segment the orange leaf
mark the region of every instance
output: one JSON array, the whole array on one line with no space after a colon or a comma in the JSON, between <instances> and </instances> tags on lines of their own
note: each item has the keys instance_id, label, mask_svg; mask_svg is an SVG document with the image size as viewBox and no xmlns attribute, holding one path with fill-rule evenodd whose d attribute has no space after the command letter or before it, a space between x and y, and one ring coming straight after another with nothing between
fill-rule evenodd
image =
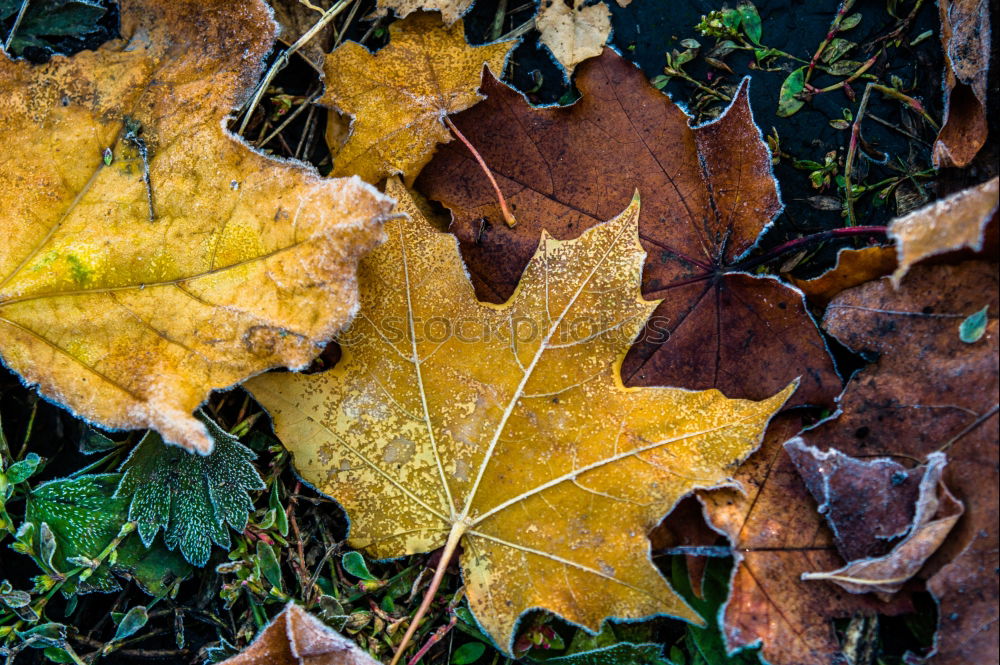
<instances>
[{"instance_id":1,"label":"orange leaf","mask_svg":"<svg viewBox=\"0 0 1000 665\"><path fill-rule=\"evenodd\" d=\"M0 137L6 157L0 164L3 241L0 252L0 352L4 362L45 395L87 419L111 428L156 428L168 441L206 453L212 446L203 424L191 415L212 389L227 387L271 367L304 367L357 309L355 270L358 257L377 243L391 202L359 180L323 180L301 165L269 159L233 139L223 127L225 115L245 99L273 42L274 25L263 2L127 0L121 3L122 39L39 66L0 57Z\"/></svg>"}]
</instances>

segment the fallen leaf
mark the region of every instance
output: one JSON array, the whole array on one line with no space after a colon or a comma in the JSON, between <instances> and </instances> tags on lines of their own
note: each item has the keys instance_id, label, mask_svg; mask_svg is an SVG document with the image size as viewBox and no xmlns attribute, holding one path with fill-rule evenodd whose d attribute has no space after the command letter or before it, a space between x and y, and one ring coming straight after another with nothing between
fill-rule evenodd
<instances>
[{"instance_id":1,"label":"fallen leaf","mask_svg":"<svg viewBox=\"0 0 1000 665\"><path fill-rule=\"evenodd\" d=\"M986 142L988 131L986 114L987 104L988 69L991 55L991 14L988 0L940 0L938 4L941 28L941 39L944 52L944 121L933 147L933 160L935 168L967 166Z\"/></svg>"},{"instance_id":2,"label":"fallen leaf","mask_svg":"<svg viewBox=\"0 0 1000 665\"><path fill-rule=\"evenodd\" d=\"M809 301L819 307L825 307L833 297L845 290L891 273L897 268L896 248L885 246L874 246L861 249L846 248L839 251L834 267L815 278L804 280L790 275L786 277L804 293Z\"/></svg>"},{"instance_id":3,"label":"fallen leaf","mask_svg":"<svg viewBox=\"0 0 1000 665\"><path fill-rule=\"evenodd\" d=\"M942 479L966 509L953 531L921 572L939 605L940 620L936 643L939 663L988 662L995 658L997 641L998 485L997 383L998 379L998 264L972 260L958 265L914 266L897 291L886 278L843 292L830 304L822 326L852 350L878 357L878 361L854 376L839 400L840 414L802 435L812 445L836 449L853 456L891 456L898 460L925 460L936 451L946 452L949 462ZM990 314L985 335L975 344L964 343L959 336L960 321L986 305Z\"/></svg>"},{"instance_id":4,"label":"fallen leaf","mask_svg":"<svg viewBox=\"0 0 1000 665\"><path fill-rule=\"evenodd\" d=\"M404 18L415 12L422 11L439 11L445 25L450 26L460 19L471 7L473 0L377 0L376 7L376 15L384 16L388 9L392 9L396 16Z\"/></svg>"},{"instance_id":5,"label":"fallen leaf","mask_svg":"<svg viewBox=\"0 0 1000 665\"><path fill-rule=\"evenodd\" d=\"M265 485L253 465L254 453L204 415L200 419L205 423L214 443L212 453L204 457L175 447L165 447L156 432L149 432L137 445L120 467L123 476L115 492L115 498L127 500L129 506L128 519L137 522L137 530L144 544L149 547L162 526L166 547L171 550L178 547L186 560L196 566L204 566L210 556L213 541L221 547L229 549L231 542L227 525L239 533L245 529L253 503L247 491L265 489Z\"/></svg>"},{"instance_id":6,"label":"fallen leaf","mask_svg":"<svg viewBox=\"0 0 1000 665\"><path fill-rule=\"evenodd\" d=\"M243 652L224 661L219 665L379 665L376 661L351 641L325 625L317 618L292 602L286 606Z\"/></svg>"},{"instance_id":7,"label":"fallen leaf","mask_svg":"<svg viewBox=\"0 0 1000 665\"><path fill-rule=\"evenodd\" d=\"M858 459L834 449L823 451L806 444L801 437L795 437L783 445L818 505L818 510L832 530L838 551L844 559L851 560L881 556L891 550L891 541L899 539L909 531L913 522L925 467L907 468L890 458Z\"/></svg>"},{"instance_id":8,"label":"fallen leaf","mask_svg":"<svg viewBox=\"0 0 1000 665\"><path fill-rule=\"evenodd\" d=\"M948 459L944 453L935 452L928 455L926 465L908 470L887 457L861 462L836 450L820 451L797 438L785 444L801 474L804 467L823 476L824 491L820 510L836 533L838 548L842 553L850 541L841 527L846 526L853 532L860 534L860 541L897 536L908 531L907 535L886 554L879 556L848 557L848 564L834 571L804 573L801 579L829 581L852 593L876 592L884 599L897 592L921 569L928 559L940 546L962 514L963 508L940 479ZM890 508L889 517L901 507L896 489L904 486L909 478L916 478L918 490L911 524L904 524L902 531L887 535L880 533L893 522L880 522L879 509ZM834 506L845 503L852 504L853 511L841 508L834 517ZM819 500L816 489L805 475L811 493ZM835 469L826 468L831 461ZM853 493L853 500L845 492Z\"/></svg>"},{"instance_id":9,"label":"fallen leaf","mask_svg":"<svg viewBox=\"0 0 1000 665\"><path fill-rule=\"evenodd\" d=\"M782 444L802 429L802 416L794 411L779 415L769 427L761 449L739 468L734 478L743 488L698 493L711 524L729 538L735 560L730 586L730 595L723 611L723 628L729 653L760 644L762 658L772 665L813 665L837 663L842 651L835 620L859 615L894 614L913 609L907 598L898 598L888 605L869 595L857 596L832 585L803 581L800 577L803 572L838 568L843 562L835 549L834 538Z\"/></svg>"},{"instance_id":10,"label":"fallen leaf","mask_svg":"<svg viewBox=\"0 0 1000 665\"><path fill-rule=\"evenodd\" d=\"M534 24L540 35L540 40L551 52L557 61L563 68L567 76L571 76L576 66L587 59L601 55L611 31L610 10L603 2L588 5L586 0L541 0L540 7Z\"/></svg>"},{"instance_id":11,"label":"fallen leaf","mask_svg":"<svg viewBox=\"0 0 1000 665\"><path fill-rule=\"evenodd\" d=\"M435 14L419 13L389 26L390 44L373 54L357 42L345 42L326 57L326 92L319 102L353 117L351 132L344 145L330 145L336 153L332 176L356 175L373 184L388 176L402 173L409 183L430 159L438 143L451 141L452 136L444 121L445 116L468 108L483 99L478 92L484 65L499 75L514 42L500 42L473 47L465 41L463 24L460 20L450 27L443 27Z\"/></svg>"},{"instance_id":12,"label":"fallen leaf","mask_svg":"<svg viewBox=\"0 0 1000 665\"><path fill-rule=\"evenodd\" d=\"M717 391L693 392L668 388L623 388L619 373L621 358L658 303L640 298L639 287L644 253L637 240L638 198L619 216L568 242L544 234L513 298L502 306L477 301L453 237L433 229L398 180L392 179L386 190L413 219L388 224L389 241L362 264L362 315L339 339L343 355L338 366L319 374L268 374L251 380L246 386L274 418L275 431L290 451L303 478L341 503L352 521L349 543L378 560L462 545L460 562L469 604L481 627L505 653L511 653L517 621L529 608L545 608L595 632L606 617L636 618L662 613L698 621L692 610L671 590L651 560L647 534L684 494L695 488L721 485L757 444L768 420L790 396L793 385L762 402L726 399Z\"/></svg>"},{"instance_id":13,"label":"fallen leaf","mask_svg":"<svg viewBox=\"0 0 1000 665\"><path fill-rule=\"evenodd\" d=\"M455 118L455 123L481 152L520 221L511 229L504 224L492 187L464 147L443 146L421 175L416 187L453 211L452 225L480 298L499 303L511 295L543 229L558 238L568 239L621 211L637 188L645 195L639 233L648 255L643 275L645 296L664 300L653 316L653 328L638 341L623 364L625 385L671 385L694 389L717 388L730 397L762 399L800 375L803 380L793 403L828 403L842 387L823 341L798 292L773 277L747 274L739 264L781 208L770 165L770 157L751 116L746 83L719 121L692 129L687 115L647 81L641 72L608 48L601 57L581 64L575 81L583 97L569 108L534 109L516 92L488 76L483 85L489 99Z\"/></svg>"},{"instance_id":14,"label":"fallen leaf","mask_svg":"<svg viewBox=\"0 0 1000 665\"><path fill-rule=\"evenodd\" d=\"M121 3L121 39L41 66L0 56L0 141L8 148L0 169L4 243L0 247L0 351L3 361L43 394L84 418L112 428L155 428L170 442L207 453L212 445L204 425L191 415L212 389L228 387L251 375L276 366L304 367L356 310L355 266L358 257L377 243L391 202L358 180L323 180L302 165L272 160L246 148L223 129L224 116L245 98L274 39L268 8L259 2L129 0Z\"/></svg>"},{"instance_id":15,"label":"fallen leaf","mask_svg":"<svg viewBox=\"0 0 1000 665\"><path fill-rule=\"evenodd\" d=\"M898 266L891 277L897 286L911 267L925 258L963 249L980 251L984 248L986 226L996 217L1000 198L1000 178L993 179L925 206L891 222L888 233L889 237L895 240L897 246Z\"/></svg>"}]
</instances>

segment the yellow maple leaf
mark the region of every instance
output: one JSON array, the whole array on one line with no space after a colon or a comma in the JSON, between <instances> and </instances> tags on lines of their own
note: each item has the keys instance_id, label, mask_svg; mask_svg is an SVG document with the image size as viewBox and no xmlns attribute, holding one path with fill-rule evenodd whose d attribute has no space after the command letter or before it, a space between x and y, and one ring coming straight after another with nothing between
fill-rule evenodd
<instances>
[{"instance_id":1,"label":"yellow maple leaf","mask_svg":"<svg viewBox=\"0 0 1000 665\"><path fill-rule=\"evenodd\" d=\"M693 611L671 590L651 560L647 534L687 491L726 483L736 466L757 446L766 425L795 387L760 402L727 399L720 392L651 387L625 388L620 377L621 360L657 304L640 297L640 278L645 254L637 240L638 198L618 217L566 242L544 235L512 298L501 306L477 301L452 235L434 231L406 190L393 178L386 188L413 220L387 223L388 241L360 263L362 312L340 339L344 357L332 370L317 374L271 374L253 378L246 386L273 417L276 431L305 479L342 503L352 521L350 543L379 559L462 544L461 564L470 606L483 628L509 654L518 617L531 608L544 608L595 631L606 617L636 618L661 613L697 620Z\"/></svg>"},{"instance_id":2,"label":"yellow maple leaf","mask_svg":"<svg viewBox=\"0 0 1000 665\"><path fill-rule=\"evenodd\" d=\"M156 427L166 440L205 452L212 448L203 424L190 415L210 392L275 366L303 367L357 309L356 266L358 257L377 243L391 202L358 179L324 180L304 165L269 159L234 140L223 128L224 116L245 98L273 41L274 25L263 2L218 0L128 0L121 2L121 40L40 66L0 56L0 225L0 353L4 362L40 391L85 418L113 428Z\"/></svg>"},{"instance_id":3,"label":"yellow maple leaf","mask_svg":"<svg viewBox=\"0 0 1000 665\"><path fill-rule=\"evenodd\" d=\"M504 62L514 42L501 42L472 47L465 41L463 24L460 20L450 27L443 27L438 16L428 13L417 13L390 25L390 43L374 55L357 42L346 42L329 54L325 63L326 91L320 102L352 116L351 133L342 147L335 139L328 139L335 154L333 176L356 175L369 182L377 182L386 176L402 174L409 184L432 156L437 144L451 140L451 133L442 120L448 115L468 108L484 98L478 91L484 64L497 76L501 75Z\"/></svg>"}]
</instances>

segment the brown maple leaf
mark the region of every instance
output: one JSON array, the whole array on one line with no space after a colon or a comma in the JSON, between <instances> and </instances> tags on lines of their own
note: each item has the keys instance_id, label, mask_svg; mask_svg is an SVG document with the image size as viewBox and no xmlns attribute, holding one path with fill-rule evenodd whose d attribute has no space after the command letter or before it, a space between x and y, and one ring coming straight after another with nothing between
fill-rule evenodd
<instances>
[{"instance_id":1,"label":"brown maple leaf","mask_svg":"<svg viewBox=\"0 0 1000 665\"><path fill-rule=\"evenodd\" d=\"M940 663L986 662L995 657L997 637L998 493L1000 454L997 395L998 369L998 286L997 263L974 261L955 265L919 266L911 269L897 292L887 278L844 292L832 301L823 320L823 327L856 353L878 354L878 362L853 377L839 401L840 415L802 435L813 446L838 449L848 454L891 456L903 462L924 461L931 452L942 451L949 457L943 481L966 508L949 538L921 572L940 607L940 624L936 644ZM989 308L985 334L975 343L962 342L958 328L964 319L985 306Z\"/></svg>"},{"instance_id":2,"label":"brown maple leaf","mask_svg":"<svg viewBox=\"0 0 1000 665\"><path fill-rule=\"evenodd\" d=\"M722 619L727 648L732 651L761 644L763 657L773 665L833 665L841 661L841 646L833 620L857 615L894 614L913 609L907 596L885 603L871 596L854 595L834 585L801 580L802 573L835 569L844 564L835 547L834 537L782 443L802 430L802 417L794 411L780 415L770 425L762 447L742 465L734 478L743 488L698 493L711 525L728 536L736 562Z\"/></svg>"},{"instance_id":3,"label":"brown maple leaf","mask_svg":"<svg viewBox=\"0 0 1000 665\"><path fill-rule=\"evenodd\" d=\"M515 210L519 223L510 229L503 222L492 188L464 146L443 146L418 180L418 189L452 209L452 231L457 235L479 297L499 303L511 295L543 229L558 238L571 238L623 208L637 188L644 195L639 234L648 254L644 275L644 295L664 300L653 316L655 330L638 341L623 364L623 377L629 385L673 385L696 389L715 387L732 397L763 398L799 375L803 381L795 402L828 402L840 390L840 382L824 343L805 307L800 293L772 277L746 274L739 264L781 208L768 153L753 122L745 83L730 109L715 123L692 129L684 112L648 82L639 70L610 50L578 67L577 84L584 96L567 108L532 109L519 94L489 76L483 86L489 98L453 121L481 152Z\"/></svg>"},{"instance_id":4,"label":"brown maple leaf","mask_svg":"<svg viewBox=\"0 0 1000 665\"><path fill-rule=\"evenodd\" d=\"M304 165L271 160L235 140L223 129L224 116L245 99L273 42L274 25L262 1L187 0L167 3L145 0L121 2L122 39L41 66L0 56L0 183L0 230L0 352L5 363L48 397L86 418L112 428L155 428L169 441L208 453L212 444L203 424L191 415L212 389L224 388L273 366L306 366L329 337L351 317L357 305L355 270L358 257L377 243L392 202L357 179L324 180Z\"/></svg>"}]
</instances>

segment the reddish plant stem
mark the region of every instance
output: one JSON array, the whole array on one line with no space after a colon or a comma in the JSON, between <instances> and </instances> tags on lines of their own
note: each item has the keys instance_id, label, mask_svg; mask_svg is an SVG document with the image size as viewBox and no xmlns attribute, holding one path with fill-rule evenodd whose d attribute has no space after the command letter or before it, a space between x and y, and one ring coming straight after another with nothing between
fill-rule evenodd
<instances>
[{"instance_id":1,"label":"reddish plant stem","mask_svg":"<svg viewBox=\"0 0 1000 665\"><path fill-rule=\"evenodd\" d=\"M886 226L854 226L825 231L794 239L772 249L763 255L736 265L739 270L748 270L768 262L787 252L818 242L840 237L884 234L888 231Z\"/></svg>"},{"instance_id":2,"label":"reddish plant stem","mask_svg":"<svg viewBox=\"0 0 1000 665\"><path fill-rule=\"evenodd\" d=\"M824 40L819 46L817 50L811 59L804 77L804 81L808 83L816 65L826 48L839 31L840 26L843 19L854 4L855 0L842 0L841 4Z\"/></svg>"},{"instance_id":3,"label":"reddish plant stem","mask_svg":"<svg viewBox=\"0 0 1000 665\"><path fill-rule=\"evenodd\" d=\"M457 620L457 616L453 611L448 624L440 627L434 633L414 656L408 661L408 665L416 665L425 654L436 644L441 641L456 624Z\"/></svg>"},{"instance_id":4,"label":"reddish plant stem","mask_svg":"<svg viewBox=\"0 0 1000 665\"><path fill-rule=\"evenodd\" d=\"M515 226L516 220L509 209L506 201L491 171L480 154L467 138L461 132L446 114L443 118L445 123L451 131L468 149L483 171L494 190L496 195L505 221L509 227Z\"/></svg>"}]
</instances>

